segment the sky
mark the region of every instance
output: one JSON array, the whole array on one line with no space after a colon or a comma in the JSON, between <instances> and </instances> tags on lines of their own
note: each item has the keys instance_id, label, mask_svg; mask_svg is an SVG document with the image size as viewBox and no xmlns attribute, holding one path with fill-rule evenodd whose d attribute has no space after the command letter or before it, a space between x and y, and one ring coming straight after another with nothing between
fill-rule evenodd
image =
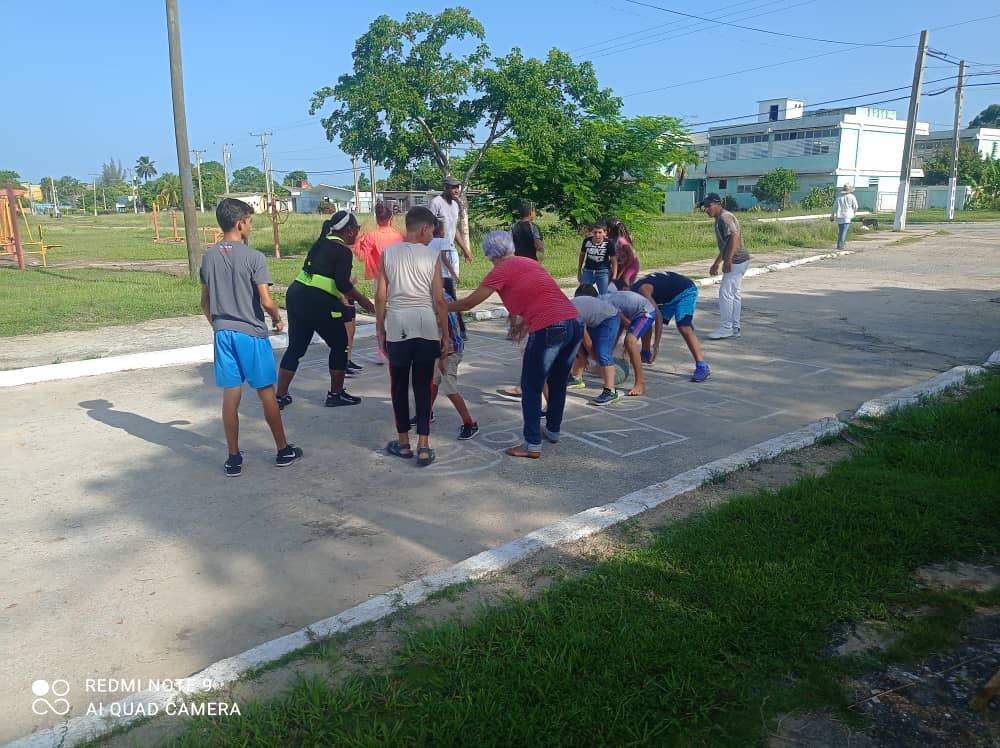
<instances>
[{"instance_id":1,"label":"sky","mask_svg":"<svg viewBox=\"0 0 1000 748\"><path fill-rule=\"evenodd\" d=\"M553 46L571 53L576 61L592 60L600 83L624 99L624 115L673 115L703 131L696 123L754 113L759 99L789 97L818 102L906 87L900 91L844 102L861 104L909 94L919 30L930 29L930 48L975 62L970 77L967 83L1000 83L1000 8L985 2L913 0L866 3L823 0L721 0L716 6L670 0L628 1L466 0L466 5L485 27L488 42L498 56L518 45L528 55L544 57ZM111 157L130 168L139 156L150 156L159 172L177 172L164 2L82 3L75 0L52 0L44 5L0 0L5 46L6 112L0 120L0 169L14 169L27 181L66 174L88 182ZM249 134L271 130L267 148L278 179L290 170L305 169L313 183L348 184L351 160L326 138L318 117L307 114L312 93L351 70L353 44L378 14L401 18L412 9L438 13L448 4L397 2L343 4L305 0L287 4L252 0L179 0L189 147L206 150L202 160L221 160L221 145L230 144L232 169L261 164L259 141ZM952 128L954 93L922 97L919 121L931 122L931 130ZM962 118L963 126L988 104L1000 102L1000 84L967 88ZM956 65L929 58L926 81L955 76ZM948 80L924 86L933 93L954 83ZM906 100L886 104L906 117ZM681 15L686 13L714 19L707 23Z\"/></svg>"}]
</instances>

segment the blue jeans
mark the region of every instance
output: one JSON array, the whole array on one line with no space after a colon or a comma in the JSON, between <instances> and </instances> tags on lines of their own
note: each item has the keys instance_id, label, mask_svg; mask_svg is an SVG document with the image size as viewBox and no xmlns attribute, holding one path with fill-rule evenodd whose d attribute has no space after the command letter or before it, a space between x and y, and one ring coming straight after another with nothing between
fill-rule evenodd
<instances>
[{"instance_id":1,"label":"blue jeans","mask_svg":"<svg viewBox=\"0 0 1000 748\"><path fill-rule=\"evenodd\" d=\"M609 280L609 269L593 270L583 269L581 276L581 285L596 285L599 295L604 295L607 291Z\"/></svg>"},{"instance_id":2,"label":"blue jeans","mask_svg":"<svg viewBox=\"0 0 1000 748\"><path fill-rule=\"evenodd\" d=\"M524 448L533 451L540 450L542 440L541 429L541 405L543 384L548 383L548 404L545 429L554 436L558 436L564 412L568 378L583 336L583 324L580 318L554 324L530 334L524 351L520 384L523 422Z\"/></svg>"},{"instance_id":3,"label":"blue jeans","mask_svg":"<svg viewBox=\"0 0 1000 748\"><path fill-rule=\"evenodd\" d=\"M850 222L846 223L842 223L838 224L838 236L837 249L845 249Z\"/></svg>"}]
</instances>

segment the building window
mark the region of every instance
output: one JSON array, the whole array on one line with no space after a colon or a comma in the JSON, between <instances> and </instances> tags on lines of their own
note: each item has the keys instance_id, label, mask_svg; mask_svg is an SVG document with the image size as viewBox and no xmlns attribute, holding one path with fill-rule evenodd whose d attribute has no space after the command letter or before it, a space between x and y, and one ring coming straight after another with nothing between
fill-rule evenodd
<instances>
[{"instance_id":1,"label":"building window","mask_svg":"<svg viewBox=\"0 0 1000 748\"><path fill-rule=\"evenodd\" d=\"M779 116L779 105L770 105L769 110L769 121L777 121Z\"/></svg>"},{"instance_id":2,"label":"building window","mask_svg":"<svg viewBox=\"0 0 1000 748\"><path fill-rule=\"evenodd\" d=\"M734 136L728 137L716 137L710 138L709 145L709 161L733 160L737 158L737 148L738 138Z\"/></svg>"},{"instance_id":3,"label":"building window","mask_svg":"<svg viewBox=\"0 0 1000 748\"><path fill-rule=\"evenodd\" d=\"M752 194L756 184L740 184L737 188L737 192L741 194Z\"/></svg>"},{"instance_id":4,"label":"building window","mask_svg":"<svg viewBox=\"0 0 1000 748\"><path fill-rule=\"evenodd\" d=\"M879 177L870 177L868 181L868 189L874 189L877 193L879 186Z\"/></svg>"},{"instance_id":5,"label":"building window","mask_svg":"<svg viewBox=\"0 0 1000 748\"><path fill-rule=\"evenodd\" d=\"M717 187L721 190L726 190L728 187L728 180L726 179L720 179L719 182L719 187Z\"/></svg>"},{"instance_id":6,"label":"building window","mask_svg":"<svg viewBox=\"0 0 1000 748\"><path fill-rule=\"evenodd\" d=\"M769 150L768 135L758 135L744 136L740 137L739 158L767 158Z\"/></svg>"}]
</instances>

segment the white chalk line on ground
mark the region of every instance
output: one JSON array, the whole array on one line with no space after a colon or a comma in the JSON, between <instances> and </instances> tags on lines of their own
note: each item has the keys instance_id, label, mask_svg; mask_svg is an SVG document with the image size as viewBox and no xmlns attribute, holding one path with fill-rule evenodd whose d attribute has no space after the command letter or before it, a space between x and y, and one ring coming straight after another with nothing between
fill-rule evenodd
<instances>
[{"instance_id":1,"label":"white chalk line on ground","mask_svg":"<svg viewBox=\"0 0 1000 748\"><path fill-rule=\"evenodd\" d=\"M182 365L206 363L213 361L213 345L204 345L123 355L0 371L0 388L100 375L132 370L151 369ZM844 250L799 259L794 261L774 263L761 267L752 267L745 273L745 277L752 277L820 261L853 254L853 251ZM507 310L501 306L496 308L475 310L470 316L476 320L500 319L508 316ZM278 351L287 348L288 342L287 333L270 336L271 347ZM374 337L374 324L358 324L355 339ZM721 275L694 281L698 286L707 286L721 283ZM322 339L315 334L312 343L323 343Z\"/></svg>"}]
</instances>

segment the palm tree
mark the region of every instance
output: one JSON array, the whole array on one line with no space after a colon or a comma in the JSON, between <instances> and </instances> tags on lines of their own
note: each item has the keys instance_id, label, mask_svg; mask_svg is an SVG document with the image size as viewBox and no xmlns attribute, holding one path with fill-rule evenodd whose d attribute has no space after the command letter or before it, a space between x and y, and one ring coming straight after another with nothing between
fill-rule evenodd
<instances>
[{"instance_id":1,"label":"palm tree","mask_svg":"<svg viewBox=\"0 0 1000 748\"><path fill-rule=\"evenodd\" d=\"M176 206L180 203L181 184L178 176L171 173L167 173L160 178L158 185L159 189L154 199L162 209L170 206Z\"/></svg>"},{"instance_id":2,"label":"palm tree","mask_svg":"<svg viewBox=\"0 0 1000 748\"><path fill-rule=\"evenodd\" d=\"M144 182L157 175L157 171L155 168L155 162L151 160L148 156L141 156L136 163L136 173L138 177L144 181Z\"/></svg>"}]
</instances>

